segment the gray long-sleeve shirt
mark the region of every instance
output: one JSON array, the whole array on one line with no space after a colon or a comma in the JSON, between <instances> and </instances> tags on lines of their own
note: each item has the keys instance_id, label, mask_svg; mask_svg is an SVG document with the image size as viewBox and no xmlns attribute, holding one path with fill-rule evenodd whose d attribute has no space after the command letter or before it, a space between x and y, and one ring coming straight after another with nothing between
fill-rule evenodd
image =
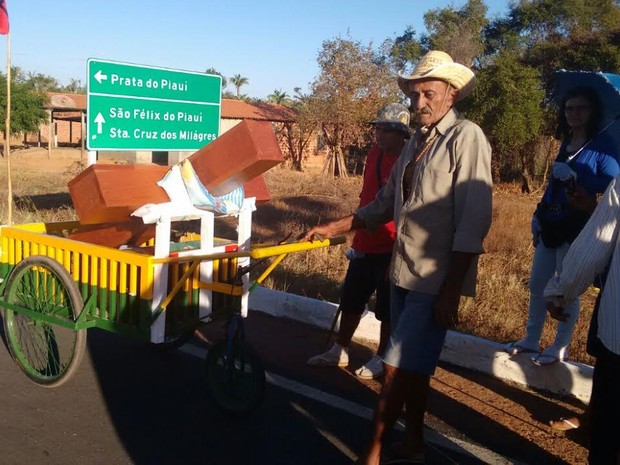
<instances>
[{"instance_id":1,"label":"gray long-sleeve shirt","mask_svg":"<svg viewBox=\"0 0 620 465\"><path fill-rule=\"evenodd\" d=\"M462 118L456 110L451 109L426 137L425 141L432 141L427 150L414 165L412 172L410 197L403 199L403 181L406 168L415 158L424 144L422 133L418 130L407 144L392 171L388 182L378 193L371 203L357 210L357 214L371 230L393 218L396 224L397 235L391 266L391 279L394 284L405 289L437 294L446 277L453 251L480 254L484 252L483 241L490 227L492 214L491 148L482 130L475 124ZM462 290L463 295L473 296L475 292L477 260L473 260Z\"/></svg>"}]
</instances>

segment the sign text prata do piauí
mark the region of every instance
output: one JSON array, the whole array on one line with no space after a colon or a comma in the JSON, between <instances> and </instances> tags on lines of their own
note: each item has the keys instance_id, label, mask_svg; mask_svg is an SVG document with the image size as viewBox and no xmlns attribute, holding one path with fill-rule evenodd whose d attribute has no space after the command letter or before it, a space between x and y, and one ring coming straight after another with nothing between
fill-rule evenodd
<instances>
[{"instance_id":1,"label":"sign text prata do piau\u00ed","mask_svg":"<svg viewBox=\"0 0 620 465\"><path fill-rule=\"evenodd\" d=\"M182 71L95 59L88 59L87 124L87 150L128 150L171 151L198 150L219 136L221 112L221 77L202 73Z\"/></svg>"}]
</instances>

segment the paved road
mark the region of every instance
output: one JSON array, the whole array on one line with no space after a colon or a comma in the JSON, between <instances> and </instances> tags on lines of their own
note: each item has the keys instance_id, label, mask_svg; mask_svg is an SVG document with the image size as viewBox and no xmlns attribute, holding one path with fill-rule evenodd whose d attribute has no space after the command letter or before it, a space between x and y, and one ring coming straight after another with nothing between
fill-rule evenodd
<instances>
[{"instance_id":1,"label":"paved road","mask_svg":"<svg viewBox=\"0 0 620 465\"><path fill-rule=\"evenodd\" d=\"M370 426L369 420L375 400L376 382L362 383L345 371L313 370L308 368L299 354L311 344L316 347L324 334L296 323L289 323L258 315L250 318L249 338L266 363L269 383L264 402L256 412L245 418L234 418L218 410L207 393L204 372L205 345L197 338L180 351L164 352L150 346L96 330L89 330L88 353L76 375L65 385L55 389L45 389L31 384L13 363L4 347L0 348L0 463L41 465L100 464L181 465L206 464L212 465L291 464L351 464L362 447ZM428 464L515 463L481 448L465 438L455 439L429 429ZM207 330L207 337L216 338L218 329Z\"/></svg>"}]
</instances>

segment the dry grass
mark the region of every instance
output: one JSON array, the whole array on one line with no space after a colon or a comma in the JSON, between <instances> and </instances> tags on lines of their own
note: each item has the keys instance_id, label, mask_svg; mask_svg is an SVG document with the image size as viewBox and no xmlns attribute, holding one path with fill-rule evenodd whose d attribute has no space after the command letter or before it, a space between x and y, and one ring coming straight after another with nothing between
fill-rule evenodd
<instances>
[{"instance_id":1,"label":"dry grass","mask_svg":"<svg viewBox=\"0 0 620 465\"><path fill-rule=\"evenodd\" d=\"M493 226L485 242L486 254L480 258L478 293L476 299L464 299L462 303L461 320L458 330L500 342L515 340L522 337L527 317L528 295L528 280L533 251L529 229L529 222L539 195L523 196L517 186L501 185L494 188ZM254 216L253 237L254 242L277 242L291 234L296 235L310 226L340 217L353 211L358 204L361 178L335 179L326 176L297 173L284 168L274 168L264 175L273 200L260 206ZM14 167L12 179L16 203L13 215L13 223L62 221L76 219L67 188L67 182L82 170L83 164L78 161L67 161L64 167L51 170L35 162ZM348 244L321 250L292 254L277 267L264 284L269 287L311 297L337 302L339 297L339 288L346 271L347 262L343 254ZM585 340L593 303L596 293L591 289L582 300L582 310L571 347L571 358L588 363L593 360L585 354ZM6 171L3 161L0 165L0 220L6 222ZM554 325L549 321L545 328L542 345L550 345L554 332ZM233 225L228 223L222 229L230 231Z\"/></svg>"}]
</instances>

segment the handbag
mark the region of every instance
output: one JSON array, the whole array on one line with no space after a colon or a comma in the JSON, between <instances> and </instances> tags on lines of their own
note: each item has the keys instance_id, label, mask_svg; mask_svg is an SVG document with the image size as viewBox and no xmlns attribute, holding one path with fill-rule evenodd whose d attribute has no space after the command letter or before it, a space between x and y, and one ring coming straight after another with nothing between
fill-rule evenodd
<instances>
[{"instance_id":1,"label":"handbag","mask_svg":"<svg viewBox=\"0 0 620 465\"><path fill-rule=\"evenodd\" d=\"M567 241L566 230L568 225L566 211L566 205L558 203L546 203L540 202L537 206L534 214L537 218L540 225L540 237L545 247L550 248L557 248Z\"/></svg>"}]
</instances>

